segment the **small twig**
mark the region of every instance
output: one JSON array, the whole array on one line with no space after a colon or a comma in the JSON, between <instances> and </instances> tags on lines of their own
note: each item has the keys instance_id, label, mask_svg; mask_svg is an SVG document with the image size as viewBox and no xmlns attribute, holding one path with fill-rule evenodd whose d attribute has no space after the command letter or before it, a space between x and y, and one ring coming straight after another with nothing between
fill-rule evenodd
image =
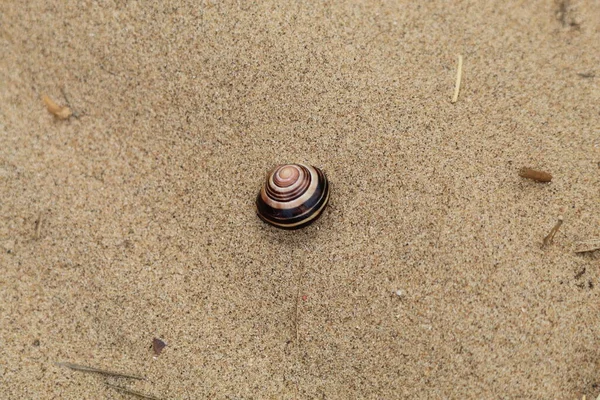
<instances>
[{"instance_id":1,"label":"small twig","mask_svg":"<svg viewBox=\"0 0 600 400\"><path fill-rule=\"evenodd\" d=\"M452 99L452 103L456 103L458 99L460 89L462 74L462 69L463 59L462 55L458 55L458 62L457 75L455 89L454 94Z\"/></svg>"},{"instance_id":2,"label":"small twig","mask_svg":"<svg viewBox=\"0 0 600 400\"><path fill-rule=\"evenodd\" d=\"M583 78L593 78L595 77L595 73L591 72L587 73L577 73L577 75Z\"/></svg>"},{"instance_id":3,"label":"small twig","mask_svg":"<svg viewBox=\"0 0 600 400\"><path fill-rule=\"evenodd\" d=\"M107 386L114 389L130 395L136 396L141 398L155 400L162 400L152 395L145 394L141 392L135 391L121 386L115 385L109 383L105 383L106 385Z\"/></svg>"},{"instance_id":4,"label":"small twig","mask_svg":"<svg viewBox=\"0 0 600 400\"><path fill-rule=\"evenodd\" d=\"M37 240L39 239L41 235L41 231L43 223L43 216L41 212L40 212L35 222L35 228L34 239Z\"/></svg>"},{"instance_id":5,"label":"small twig","mask_svg":"<svg viewBox=\"0 0 600 400\"><path fill-rule=\"evenodd\" d=\"M294 326L296 341L296 346L298 346L299 340L299 332L298 321L300 293L300 285L298 285L296 292L296 297L294 313Z\"/></svg>"},{"instance_id":6,"label":"small twig","mask_svg":"<svg viewBox=\"0 0 600 400\"><path fill-rule=\"evenodd\" d=\"M538 182L550 182L552 179L552 175L544 171L535 170L533 169L524 167L519 170L519 176L525 178L531 179Z\"/></svg>"},{"instance_id":7,"label":"small twig","mask_svg":"<svg viewBox=\"0 0 600 400\"><path fill-rule=\"evenodd\" d=\"M117 76L117 74L105 68L103 64L99 64L100 69L101 69L106 72L114 76Z\"/></svg>"},{"instance_id":8,"label":"small twig","mask_svg":"<svg viewBox=\"0 0 600 400\"><path fill-rule=\"evenodd\" d=\"M558 217L558 220L550 232L543 240L543 245L546 246L550 245L553 241L554 237L558 231L563 222L563 217L562 215Z\"/></svg>"},{"instance_id":9,"label":"small twig","mask_svg":"<svg viewBox=\"0 0 600 400\"><path fill-rule=\"evenodd\" d=\"M575 250L575 253L581 253L592 252L598 250L600 250L600 238L595 239L577 242L574 244L578 247L583 247L583 248L579 250Z\"/></svg>"},{"instance_id":10,"label":"small twig","mask_svg":"<svg viewBox=\"0 0 600 400\"><path fill-rule=\"evenodd\" d=\"M303 284L306 267L305 263L302 263L302 266L300 270L300 275L297 283L295 304L294 311L294 317L295 343L295 351L296 349L295 357L296 365L300 365L300 336L299 321L300 309L299 305L300 301L300 295ZM295 383L295 397L298 398L299 392L299 384L297 378L294 383ZM311 251L305 246L304 246L308 253Z\"/></svg>"},{"instance_id":11,"label":"small twig","mask_svg":"<svg viewBox=\"0 0 600 400\"><path fill-rule=\"evenodd\" d=\"M599 245L596 247L589 248L578 250L576 250L575 253L580 254L584 253L593 252L597 250L600 250L600 245Z\"/></svg>"},{"instance_id":12,"label":"small twig","mask_svg":"<svg viewBox=\"0 0 600 400\"><path fill-rule=\"evenodd\" d=\"M66 362L56 362L55 365L69 368L76 371L95 373L111 376L141 380L145 380L146 378L140 376L109 371L87 366Z\"/></svg>"},{"instance_id":13,"label":"small twig","mask_svg":"<svg viewBox=\"0 0 600 400\"><path fill-rule=\"evenodd\" d=\"M577 243L582 244L591 244L600 243L600 238L596 238L594 239L593 239L582 241L577 242Z\"/></svg>"}]
</instances>

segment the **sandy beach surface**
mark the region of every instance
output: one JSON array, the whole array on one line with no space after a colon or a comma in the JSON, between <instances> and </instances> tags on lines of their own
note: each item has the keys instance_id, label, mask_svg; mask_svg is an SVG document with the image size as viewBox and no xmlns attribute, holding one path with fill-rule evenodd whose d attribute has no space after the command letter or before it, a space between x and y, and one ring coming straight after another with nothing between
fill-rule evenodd
<instances>
[{"instance_id":1,"label":"sandy beach surface","mask_svg":"<svg viewBox=\"0 0 600 400\"><path fill-rule=\"evenodd\" d=\"M581 242L600 238L600 2L587 0L380 2L210 1L2 1L0 5L0 399L132 399L111 384L163 399L578 399L600 395L600 250L577 253ZM284 231L267 225L256 216L254 200L269 168L284 162L303 162L323 168L331 183L331 200L320 220L300 231ZM66 362L146 377L140 380L72 370L55 363ZM552 173L552 181L544 184L518 176L522 166ZM74 114L64 120L51 115L42 100L44 94ZM461 92L453 104L459 54L463 57ZM541 244L561 216L563 221L551 244ZM157 357L151 348L154 337L168 344Z\"/></svg>"}]
</instances>

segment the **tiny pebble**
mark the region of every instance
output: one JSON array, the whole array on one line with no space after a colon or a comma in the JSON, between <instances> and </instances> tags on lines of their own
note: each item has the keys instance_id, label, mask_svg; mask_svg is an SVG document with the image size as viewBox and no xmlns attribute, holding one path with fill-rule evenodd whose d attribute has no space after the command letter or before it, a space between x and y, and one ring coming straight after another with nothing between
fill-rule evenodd
<instances>
[{"instance_id":1,"label":"tiny pebble","mask_svg":"<svg viewBox=\"0 0 600 400\"><path fill-rule=\"evenodd\" d=\"M160 355L160 354L166 345L163 341L157 338L154 338L152 343L152 347L155 355L157 356Z\"/></svg>"}]
</instances>

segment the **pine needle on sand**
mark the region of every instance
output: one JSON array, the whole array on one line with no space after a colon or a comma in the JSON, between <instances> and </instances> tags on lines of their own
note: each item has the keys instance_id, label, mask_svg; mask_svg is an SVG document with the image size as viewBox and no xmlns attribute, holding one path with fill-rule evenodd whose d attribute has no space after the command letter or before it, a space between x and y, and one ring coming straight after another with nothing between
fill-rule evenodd
<instances>
[{"instance_id":1,"label":"pine needle on sand","mask_svg":"<svg viewBox=\"0 0 600 400\"><path fill-rule=\"evenodd\" d=\"M456 103L457 102L460 90L462 75L462 71L463 59L462 55L458 55L458 62L457 75L454 95L452 99L452 103Z\"/></svg>"},{"instance_id":2,"label":"pine needle on sand","mask_svg":"<svg viewBox=\"0 0 600 400\"><path fill-rule=\"evenodd\" d=\"M146 378L140 376L110 371L88 366L81 365L68 362L57 362L55 365L69 368L73 370L83 372L96 373L104 375L118 377L127 378L139 380L145 380Z\"/></svg>"},{"instance_id":3,"label":"pine needle on sand","mask_svg":"<svg viewBox=\"0 0 600 400\"><path fill-rule=\"evenodd\" d=\"M105 385L114 389L130 395L136 396L140 398L154 400L162 400L158 398L151 395L144 394L144 393L132 390L121 386L115 385L108 383L104 383L107 384Z\"/></svg>"}]
</instances>

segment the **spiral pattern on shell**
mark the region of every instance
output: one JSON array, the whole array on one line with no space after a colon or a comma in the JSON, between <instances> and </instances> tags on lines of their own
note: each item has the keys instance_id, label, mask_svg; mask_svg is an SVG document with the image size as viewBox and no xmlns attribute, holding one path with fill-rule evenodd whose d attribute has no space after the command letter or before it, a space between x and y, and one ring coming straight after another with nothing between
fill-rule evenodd
<instances>
[{"instance_id":1,"label":"spiral pattern on shell","mask_svg":"<svg viewBox=\"0 0 600 400\"><path fill-rule=\"evenodd\" d=\"M257 212L260 218L270 224L283 229L296 229L306 226L318 218L328 202L329 196L329 184L325 175L319 168L302 164L286 164L275 167L267 176L266 181L258 195L256 201Z\"/></svg>"}]
</instances>

